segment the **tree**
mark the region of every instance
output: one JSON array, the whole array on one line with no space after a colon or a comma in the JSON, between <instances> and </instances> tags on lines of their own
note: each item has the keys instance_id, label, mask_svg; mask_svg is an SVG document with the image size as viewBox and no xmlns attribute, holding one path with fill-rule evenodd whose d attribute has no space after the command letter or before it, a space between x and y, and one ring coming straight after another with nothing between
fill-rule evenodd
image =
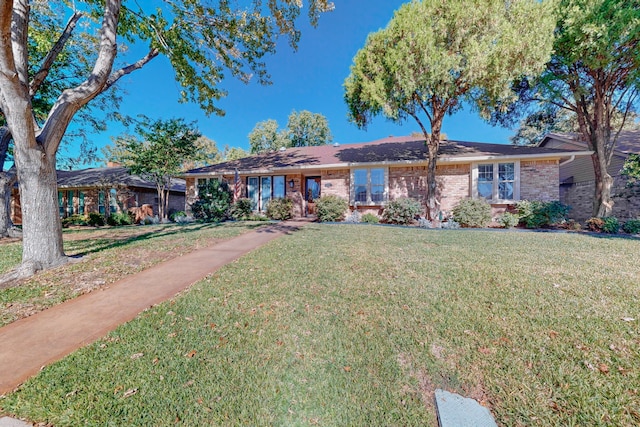
<instances>
[{"instance_id":1,"label":"tree","mask_svg":"<svg viewBox=\"0 0 640 427\"><path fill-rule=\"evenodd\" d=\"M298 113L294 110L289 116L287 126L289 141L289 147L319 146L331 143L333 139L331 132L329 128L328 121L324 115L304 110Z\"/></svg>"},{"instance_id":2,"label":"tree","mask_svg":"<svg viewBox=\"0 0 640 427\"><path fill-rule=\"evenodd\" d=\"M553 55L544 72L535 80L523 80L515 87L522 102L506 114L507 120L519 116L525 108L545 109L550 104L575 115L580 138L587 143L589 150L593 150L592 161L596 180L593 215L599 217L610 215L613 205L611 190L614 181L607 171L621 130L625 127L630 114L637 106L640 83L640 24L637 1L617 0L559 0Z\"/></svg>"},{"instance_id":3,"label":"tree","mask_svg":"<svg viewBox=\"0 0 640 427\"><path fill-rule=\"evenodd\" d=\"M159 55L166 55L176 73L176 79L182 88L181 101L198 103L206 113L224 113L214 104L226 93L218 85L229 74L248 82L252 75L261 83L268 83L268 77L262 57L275 51L276 39L279 34L288 35L292 47L296 45L300 34L293 24L302 9L300 0L255 1L237 6L227 1L196 3L188 0L164 1L150 13L144 10L144 3L124 0L93 0L38 2L36 6L54 8L60 16L70 15L77 21L84 17L90 22L83 28L89 33L97 31L97 40L91 56L58 58L55 43L46 58L37 68L32 66L30 53L29 32L38 22L34 7L26 0L0 0L0 107L14 142L15 163L19 179L23 218L23 253L21 274L26 276L37 270L62 264L67 261L63 249L61 223L58 215L55 161L61 141L70 123L79 110L117 83L122 77L142 68ZM53 93L55 101L42 122L36 120L32 93L54 65L48 60L86 63L92 71L84 74L79 84L71 84ZM114 68L118 54L126 51L125 44L144 43L149 47L147 53L136 61ZM311 0L307 5L312 24L316 23L320 12L331 9L333 5L325 0Z\"/></svg>"},{"instance_id":4,"label":"tree","mask_svg":"<svg viewBox=\"0 0 640 427\"><path fill-rule=\"evenodd\" d=\"M437 218L436 165L444 117L459 110L465 101L476 107L485 118L494 106L502 108L513 100L513 95L509 93L512 81L521 75L539 74L549 57L552 40L553 21L550 2L531 0L515 0L507 3L501 0L453 0L449 1L426 0L411 2L402 6L385 29L369 35L365 45L355 56L350 75L345 82L345 99L349 109L349 119L363 129L375 116L382 115L393 121L401 122L411 117L418 123L426 140L428 161L426 205L429 219Z\"/></svg>"},{"instance_id":5,"label":"tree","mask_svg":"<svg viewBox=\"0 0 640 427\"><path fill-rule=\"evenodd\" d=\"M289 142L288 138L288 134L286 131L278 130L279 125L276 120L271 119L257 123L251 132L248 136L251 154L265 153L271 151L276 151L283 147L287 147Z\"/></svg>"},{"instance_id":6,"label":"tree","mask_svg":"<svg viewBox=\"0 0 640 427\"><path fill-rule=\"evenodd\" d=\"M561 110L550 105L550 107L533 112L522 120L515 134L510 139L514 145L531 146L536 145L541 142L544 136L549 133L566 133L577 132L577 122L575 119L575 115L571 114L565 110Z\"/></svg>"},{"instance_id":7,"label":"tree","mask_svg":"<svg viewBox=\"0 0 640 427\"><path fill-rule=\"evenodd\" d=\"M241 159L249 156L250 153L238 147L230 147L227 145L225 145L222 156L223 161L231 161Z\"/></svg>"},{"instance_id":8,"label":"tree","mask_svg":"<svg viewBox=\"0 0 640 427\"><path fill-rule=\"evenodd\" d=\"M145 117L136 127L136 132L140 137L125 135L114 139L115 146L106 149L109 160L120 163L132 173L155 183L158 195L158 214L161 219L168 219L168 204L172 178L185 170L185 165L197 159L200 155L196 141L202 136L193 123L188 124L182 119L156 120L152 121Z\"/></svg>"}]
</instances>

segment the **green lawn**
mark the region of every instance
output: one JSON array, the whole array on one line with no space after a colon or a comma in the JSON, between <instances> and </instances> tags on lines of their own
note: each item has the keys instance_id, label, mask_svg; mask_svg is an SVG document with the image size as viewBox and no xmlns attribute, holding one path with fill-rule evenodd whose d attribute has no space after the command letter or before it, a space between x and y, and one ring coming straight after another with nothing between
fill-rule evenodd
<instances>
[{"instance_id":1,"label":"green lawn","mask_svg":"<svg viewBox=\"0 0 640 427\"><path fill-rule=\"evenodd\" d=\"M473 397L490 407L501 426L638 425L640 421L640 343L639 240L573 234L429 230L371 226L313 225L273 242L222 269L181 296L149 310L100 341L47 368L18 391L0 399L0 411L59 426L74 425L196 426L213 425L436 426L433 392L437 387Z\"/></svg>"}]
</instances>

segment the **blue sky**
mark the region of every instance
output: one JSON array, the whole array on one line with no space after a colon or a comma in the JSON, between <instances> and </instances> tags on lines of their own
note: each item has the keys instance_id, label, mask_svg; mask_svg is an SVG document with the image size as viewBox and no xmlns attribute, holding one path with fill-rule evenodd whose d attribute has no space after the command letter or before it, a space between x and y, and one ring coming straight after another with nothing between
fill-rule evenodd
<instances>
[{"instance_id":1,"label":"blue sky","mask_svg":"<svg viewBox=\"0 0 640 427\"><path fill-rule=\"evenodd\" d=\"M392 123L380 116L365 130L360 130L347 120L347 109L343 99L343 81L348 76L354 55L363 46L368 34L386 26L395 11L404 2L399 0L335 0L335 11L322 15L317 29L300 19L302 35L298 50L294 52L283 39L279 45L278 52L266 60L273 84L269 86L261 86L256 83L244 84L230 77L221 84L228 92L228 96L217 103L227 114L223 117L204 115L196 105L177 103L179 87L173 77L173 72L164 56L157 58L143 68L123 78L119 85L125 92L121 112L131 115L144 114L152 118L182 117L189 121L196 120L201 133L217 142L219 149L226 145L248 149L248 135L257 122L275 118L283 129L292 110L307 110L325 115L328 119L335 141L344 144L369 141L388 136L407 135L420 129L413 121L407 121L402 125ZM445 118L443 129L450 139L484 142L508 143L513 130L490 126L468 107L456 114ZM107 132L95 136L94 140L98 148L110 142L110 138L121 133L123 128L112 124Z\"/></svg>"}]
</instances>

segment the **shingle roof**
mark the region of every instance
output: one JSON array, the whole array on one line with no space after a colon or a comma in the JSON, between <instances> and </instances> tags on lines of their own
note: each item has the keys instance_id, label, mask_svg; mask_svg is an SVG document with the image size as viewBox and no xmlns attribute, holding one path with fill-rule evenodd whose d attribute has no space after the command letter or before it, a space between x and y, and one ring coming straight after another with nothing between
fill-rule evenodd
<instances>
[{"instance_id":1,"label":"shingle roof","mask_svg":"<svg viewBox=\"0 0 640 427\"><path fill-rule=\"evenodd\" d=\"M328 165L337 166L347 166L360 163L413 163L426 162L427 152L424 138L413 136L389 137L366 143L291 148L281 151L251 156L241 159L189 170L185 175L232 172L236 169L243 171L279 169L297 169L319 167ZM458 160L489 157L550 155L567 156L567 151L541 147L531 147L446 140L441 142L439 156L441 160Z\"/></svg>"},{"instance_id":2,"label":"shingle roof","mask_svg":"<svg viewBox=\"0 0 640 427\"><path fill-rule=\"evenodd\" d=\"M626 154L635 153L640 155L640 130L625 130L620 132L616 146L616 151ZM544 148L545 141L551 138L567 140L576 144L576 146L587 147L586 143L582 141L577 133L548 133L543 139L539 145Z\"/></svg>"},{"instance_id":3,"label":"shingle roof","mask_svg":"<svg viewBox=\"0 0 640 427\"><path fill-rule=\"evenodd\" d=\"M123 185L131 187L154 189L156 188L155 184L138 176L130 174L125 167L106 167L102 168L91 168L87 169L70 171L57 170L57 183L59 188L87 188L112 185ZM186 187L184 179L174 178L172 181L171 191L184 192Z\"/></svg>"}]
</instances>

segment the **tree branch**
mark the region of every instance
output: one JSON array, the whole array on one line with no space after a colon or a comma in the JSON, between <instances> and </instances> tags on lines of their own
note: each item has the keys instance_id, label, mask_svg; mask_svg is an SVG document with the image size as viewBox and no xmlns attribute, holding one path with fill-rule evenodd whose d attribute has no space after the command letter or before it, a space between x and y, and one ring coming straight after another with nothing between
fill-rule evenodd
<instances>
[{"instance_id":1,"label":"tree branch","mask_svg":"<svg viewBox=\"0 0 640 427\"><path fill-rule=\"evenodd\" d=\"M49 73L51 67L63 49L68 40L71 36L79 19L84 15L80 12L74 11L73 15L69 19L64 30L56 42L43 61L40 69L34 76L30 83L30 96L33 97Z\"/></svg>"},{"instance_id":2,"label":"tree branch","mask_svg":"<svg viewBox=\"0 0 640 427\"><path fill-rule=\"evenodd\" d=\"M149 51L149 53L139 60L134 63L120 69L110 75L103 90L105 91L115 84L120 78L133 72L141 68L148 63L153 59L158 56L159 50L154 48Z\"/></svg>"}]
</instances>

